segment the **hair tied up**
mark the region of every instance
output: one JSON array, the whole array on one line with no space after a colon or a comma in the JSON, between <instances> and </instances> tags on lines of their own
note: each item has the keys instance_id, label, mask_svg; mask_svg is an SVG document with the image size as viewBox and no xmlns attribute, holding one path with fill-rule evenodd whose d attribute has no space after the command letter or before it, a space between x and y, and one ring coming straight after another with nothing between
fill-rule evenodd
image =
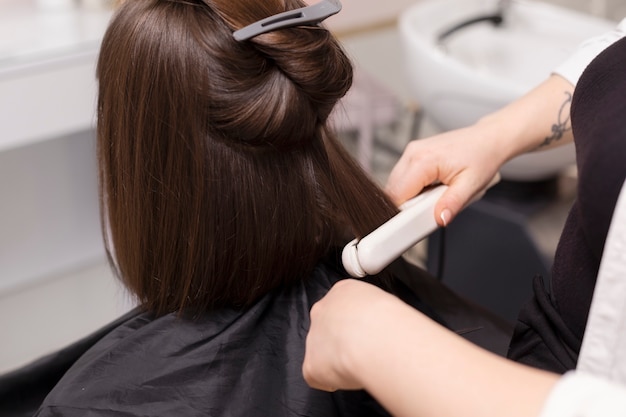
<instances>
[{"instance_id":1,"label":"hair tied up","mask_svg":"<svg viewBox=\"0 0 626 417\"><path fill-rule=\"evenodd\" d=\"M231 36L220 40L221 45L214 45L219 53L211 52L212 57L217 55L216 63L217 69L211 75L212 89L209 119L218 134L222 134L224 138L251 145L267 145L282 149L291 149L309 141L318 136L319 128L324 125L337 102L345 95L352 83L352 66L344 51L328 30L321 26L306 26L282 29L262 34L244 42L238 42ZM239 0L206 1L212 4L231 30L242 27L271 15L303 6L300 1L286 0L286 6L280 1L247 2L244 8ZM224 93L216 99L215 89Z\"/></svg>"}]
</instances>

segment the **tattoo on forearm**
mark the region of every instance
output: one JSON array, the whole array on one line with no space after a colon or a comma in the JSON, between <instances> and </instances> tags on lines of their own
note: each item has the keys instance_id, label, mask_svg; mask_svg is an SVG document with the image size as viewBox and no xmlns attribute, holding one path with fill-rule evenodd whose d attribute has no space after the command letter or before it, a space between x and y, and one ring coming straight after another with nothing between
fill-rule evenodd
<instances>
[{"instance_id":1,"label":"tattoo on forearm","mask_svg":"<svg viewBox=\"0 0 626 417\"><path fill-rule=\"evenodd\" d=\"M551 128L552 134L544 139L544 140L539 146L539 148L547 146L556 141L560 140L563 136L565 132L571 130L570 117L570 107L572 99L572 94L569 92L565 92L566 98L562 104L559 110L557 117L557 122L553 124Z\"/></svg>"}]
</instances>

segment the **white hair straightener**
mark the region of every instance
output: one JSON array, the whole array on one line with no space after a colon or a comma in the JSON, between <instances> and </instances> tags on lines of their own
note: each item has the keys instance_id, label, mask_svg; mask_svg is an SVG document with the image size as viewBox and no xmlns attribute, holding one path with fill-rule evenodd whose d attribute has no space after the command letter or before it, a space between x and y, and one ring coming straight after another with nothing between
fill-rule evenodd
<instances>
[{"instance_id":1,"label":"white hair straightener","mask_svg":"<svg viewBox=\"0 0 626 417\"><path fill-rule=\"evenodd\" d=\"M445 185L437 185L429 188L405 203L400 208L400 212L371 233L361 239L354 239L345 246L342 253L342 263L347 272L353 277L358 278L378 273L410 248L426 237L438 228L434 213L435 204L449 187ZM474 198L472 202L481 198L485 191L499 181L501 175L497 174L485 189Z\"/></svg>"}]
</instances>

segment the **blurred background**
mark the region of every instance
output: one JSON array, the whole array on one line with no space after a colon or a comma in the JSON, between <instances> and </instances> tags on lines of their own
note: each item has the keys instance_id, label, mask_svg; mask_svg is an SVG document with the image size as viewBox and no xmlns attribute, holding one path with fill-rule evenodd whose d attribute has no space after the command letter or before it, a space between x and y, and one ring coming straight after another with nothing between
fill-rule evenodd
<instances>
[{"instance_id":1,"label":"blurred background","mask_svg":"<svg viewBox=\"0 0 626 417\"><path fill-rule=\"evenodd\" d=\"M101 243L94 150L95 65L99 43L112 12L109 0L0 0L0 334L0 374L81 338L131 308L133 304L108 269ZM588 26L591 34L609 27L626 15L624 0L552 0L539 3L490 0L342 0L343 11L326 22L341 40L356 65L355 85L332 118L341 138L367 171L382 184L408 141L471 122L474 110L488 111L487 100L496 108L528 89L537 79L526 79L532 68L539 68L535 77L546 77L554 64L526 44L537 35L546 44L553 38L564 57L578 42L579 24ZM446 283L473 298L472 289L486 296L477 300L510 320L530 285L532 272L510 260L528 252L526 264L537 263L537 272L549 274L549 265L568 207L575 195L576 171L567 157L555 167L540 161L531 161L512 168L490 206L480 206L454 229L450 228L445 248L437 236L411 250L406 256L441 276ZM471 269L470 260L489 266L488 273L497 276L520 273L520 291L514 286L505 290L516 293L514 302L489 304L503 291L491 282L480 282L454 271ZM450 82L443 79L444 70L450 69L453 79L469 78L462 85L480 85L480 98L465 94L466 103L456 97L440 99ZM502 12L505 24L500 28L487 22L461 28L444 40L436 36L467 21ZM506 78L514 72L504 64L521 65L511 60L524 55L513 50L519 45L531 50L519 79ZM493 248L503 237L517 243L498 255ZM470 243L484 251L478 255L464 250ZM446 275L441 273L441 255L447 255ZM419 71L433 66L436 76ZM415 58L411 53L423 47L423 53ZM493 265L492 259L502 259L502 265ZM544 26L532 26L542 18ZM437 111L449 114L442 119Z\"/></svg>"}]
</instances>

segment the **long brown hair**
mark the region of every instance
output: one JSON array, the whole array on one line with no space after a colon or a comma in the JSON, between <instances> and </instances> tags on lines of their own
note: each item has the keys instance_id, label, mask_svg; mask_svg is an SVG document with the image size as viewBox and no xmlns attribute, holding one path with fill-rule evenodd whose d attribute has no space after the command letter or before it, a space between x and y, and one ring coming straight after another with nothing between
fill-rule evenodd
<instances>
[{"instance_id":1,"label":"long brown hair","mask_svg":"<svg viewBox=\"0 0 626 417\"><path fill-rule=\"evenodd\" d=\"M175 311L202 311L222 307L246 307L274 288L308 277L316 264L331 248L372 230L394 214L397 209L355 163L327 127L327 119L338 100L346 93L352 82L352 65L333 35L321 27L291 28L265 34L245 42L235 42L231 32L259 19L304 5L299 0L133 0L124 2L113 17L102 44L97 71L99 85L97 130L101 204L107 253L117 274L145 308L160 314Z\"/></svg>"}]
</instances>

